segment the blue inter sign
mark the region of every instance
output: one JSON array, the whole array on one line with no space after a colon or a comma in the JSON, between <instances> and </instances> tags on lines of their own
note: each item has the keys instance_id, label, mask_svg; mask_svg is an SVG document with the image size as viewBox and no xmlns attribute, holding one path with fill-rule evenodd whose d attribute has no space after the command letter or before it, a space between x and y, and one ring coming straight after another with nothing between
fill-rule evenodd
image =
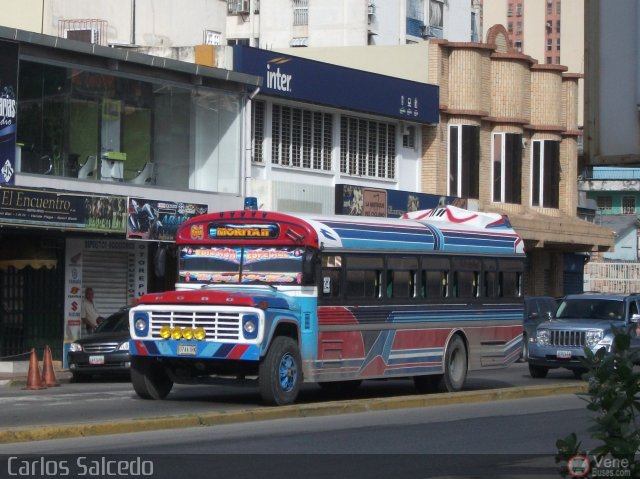
<instances>
[{"instance_id":1,"label":"blue inter sign","mask_svg":"<svg viewBox=\"0 0 640 479\"><path fill-rule=\"evenodd\" d=\"M237 45L234 49L234 70L240 72L263 77L261 93L343 109L379 115L419 123L439 123L439 90L438 86L368 72L255 48Z\"/></svg>"}]
</instances>

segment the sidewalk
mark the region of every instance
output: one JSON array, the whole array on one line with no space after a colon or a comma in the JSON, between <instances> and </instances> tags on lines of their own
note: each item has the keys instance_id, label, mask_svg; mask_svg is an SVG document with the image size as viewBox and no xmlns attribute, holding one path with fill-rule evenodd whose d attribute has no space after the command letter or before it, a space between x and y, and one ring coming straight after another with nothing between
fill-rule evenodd
<instances>
[{"instance_id":1,"label":"sidewalk","mask_svg":"<svg viewBox=\"0 0 640 479\"><path fill-rule=\"evenodd\" d=\"M29 361L20 361L10 362L0 361L0 387L22 387L26 385L28 376L28 371ZM67 369L63 369L61 361L52 361L57 381L61 383L70 381L71 377L71 373ZM42 361L39 361L39 372L42 377Z\"/></svg>"}]
</instances>

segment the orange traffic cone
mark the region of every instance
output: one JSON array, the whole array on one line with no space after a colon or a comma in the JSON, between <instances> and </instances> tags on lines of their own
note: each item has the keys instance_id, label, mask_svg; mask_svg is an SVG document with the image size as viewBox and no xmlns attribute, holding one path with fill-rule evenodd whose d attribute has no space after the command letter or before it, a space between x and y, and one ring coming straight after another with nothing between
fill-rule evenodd
<instances>
[{"instance_id":1,"label":"orange traffic cone","mask_svg":"<svg viewBox=\"0 0 640 479\"><path fill-rule=\"evenodd\" d=\"M51 351L48 345L47 345L44 352L43 365L42 379L46 387L56 387L61 385L57 380L53 366L52 359Z\"/></svg>"},{"instance_id":2,"label":"orange traffic cone","mask_svg":"<svg viewBox=\"0 0 640 479\"><path fill-rule=\"evenodd\" d=\"M27 384L23 389L29 390L33 390L46 389L41 377L38 364L38 360L35 348L32 348L30 355L29 366L27 378Z\"/></svg>"}]
</instances>

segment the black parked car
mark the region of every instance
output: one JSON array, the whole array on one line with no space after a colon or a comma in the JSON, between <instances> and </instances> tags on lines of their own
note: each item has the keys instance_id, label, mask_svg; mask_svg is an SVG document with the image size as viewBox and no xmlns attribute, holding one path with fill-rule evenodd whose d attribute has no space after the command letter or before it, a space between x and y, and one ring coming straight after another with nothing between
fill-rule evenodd
<instances>
[{"instance_id":1,"label":"black parked car","mask_svg":"<svg viewBox=\"0 0 640 479\"><path fill-rule=\"evenodd\" d=\"M129 323L128 319L129 307L125 307L112 315L99 324L94 333L72 343L67 356L69 369L73 376L73 380L80 380L96 375L115 375L126 376L130 374L129 333Z\"/></svg>"}]
</instances>

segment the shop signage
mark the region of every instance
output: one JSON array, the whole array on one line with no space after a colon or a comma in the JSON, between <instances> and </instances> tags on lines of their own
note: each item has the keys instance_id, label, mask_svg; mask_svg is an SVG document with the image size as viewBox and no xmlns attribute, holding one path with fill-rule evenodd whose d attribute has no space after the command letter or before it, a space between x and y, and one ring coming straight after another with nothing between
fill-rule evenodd
<instances>
[{"instance_id":1,"label":"shop signage","mask_svg":"<svg viewBox=\"0 0 640 479\"><path fill-rule=\"evenodd\" d=\"M127 232L127 239L140 240L174 242L178 227L188 219L208 212L208 206L203 204L172 202L145 199L133 197L128 197Z\"/></svg>"},{"instance_id":2,"label":"shop signage","mask_svg":"<svg viewBox=\"0 0 640 479\"><path fill-rule=\"evenodd\" d=\"M0 188L0 224L20 225L52 228L64 230L77 229L88 231L120 233L125 233L125 211L126 197L116 196L102 196L71 193L38 189L28 189L4 186Z\"/></svg>"},{"instance_id":3,"label":"shop signage","mask_svg":"<svg viewBox=\"0 0 640 479\"><path fill-rule=\"evenodd\" d=\"M18 56L18 44L13 42L0 41L0 185L15 185L16 130L17 106Z\"/></svg>"},{"instance_id":4,"label":"shop signage","mask_svg":"<svg viewBox=\"0 0 640 479\"><path fill-rule=\"evenodd\" d=\"M335 188L335 196L336 214L358 216L391 217L397 218L408 212L435 208L450 205L467 208L467 200L462 198L396 190L373 188L344 184L338 184Z\"/></svg>"},{"instance_id":5,"label":"shop signage","mask_svg":"<svg viewBox=\"0 0 640 479\"><path fill-rule=\"evenodd\" d=\"M379 115L419 123L436 124L439 120L439 86L387 76L265 50L244 46L235 46L234 51L234 69L240 72L254 75L264 78L261 93L349 110Z\"/></svg>"}]
</instances>

